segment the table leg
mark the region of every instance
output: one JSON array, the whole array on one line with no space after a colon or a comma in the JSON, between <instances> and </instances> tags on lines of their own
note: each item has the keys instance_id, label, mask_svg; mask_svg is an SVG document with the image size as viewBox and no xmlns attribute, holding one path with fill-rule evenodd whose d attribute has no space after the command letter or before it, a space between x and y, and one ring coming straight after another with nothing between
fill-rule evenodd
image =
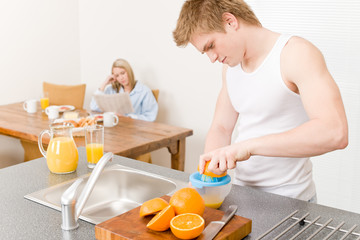
<instances>
[{"instance_id":1,"label":"table leg","mask_svg":"<svg viewBox=\"0 0 360 240\"><path fill-rule=\"evenodd\" d=\"M151 154L152 153L147 153L136 157L135 159L143 162L152 163Z\"/></svg>"},{"instance_id":2,"label":"table leg","mask_svg":"<svg viewBox=\"0 0 360 240\"><path fill-rule=\"evenodd\" d=\"M171 168L174 169L182 171L184 171L185 152L185 138L178 140L177 142L168 147L168 149L171 154Z\"/></svg>"},{"instance_id":3,"label":"table leg","mask_svg":"<svg viewBox=\"0 0 360 240\"><path fill-rule=\"evenodd\" d=\"M37 142L32 142L24 140L20 140L22 147L23 145L24 153L24 162L35 159L42 157L43 157L39 149Z\"/></svg>"}]
</instances>

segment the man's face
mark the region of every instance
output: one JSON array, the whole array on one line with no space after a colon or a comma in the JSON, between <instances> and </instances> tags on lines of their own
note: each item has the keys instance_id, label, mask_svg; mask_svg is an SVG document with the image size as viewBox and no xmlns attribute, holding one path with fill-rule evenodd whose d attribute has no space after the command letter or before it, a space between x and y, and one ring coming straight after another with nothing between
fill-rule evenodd
<instances>
[{"instance_id":1,"label":"man's face","mask_svg":"<svg viewBox=\"0 0 360 240\"><path fill-rule=\"evenodd\" d=\"M225 29L226 31L225 33L221 32L203 33L193 33L190 43L203 54L206 53L212 63L216 61L226 64L232 67L238 65L243 60L244 51L240 41L236 37L236 33L231 30Z\"/></svg>"}]
</instances>

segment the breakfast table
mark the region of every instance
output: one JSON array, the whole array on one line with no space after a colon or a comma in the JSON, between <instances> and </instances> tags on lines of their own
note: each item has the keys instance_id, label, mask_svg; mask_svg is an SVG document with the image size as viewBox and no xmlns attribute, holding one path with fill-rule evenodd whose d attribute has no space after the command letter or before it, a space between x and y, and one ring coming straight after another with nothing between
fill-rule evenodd
<instances>
[{"instance_id":1,"label":"breakfast table","mask_svg":"<svg viewBox=\"0 0 360 240\"><path fill-rule=\"evenodd\" d=\"M183 171L184 169L185 153L186 137L191 136L193 131L189 129L156 122L149 122L120 116L118 125L111 127L106 127L104 131L104 151L113 153L125 157L132 158L163 148L167 148L171 155L171 168ZM33 113L27 113L23 108L23 103L19 102L0 106L0 134L6 135L20 139L23 146L27 145L36 146L40 132L45 129L49 129L49 125L51 122L39 106L37 112ZM73 137L77 146L85 146L85 140L83 135ZM49 138L43 138L43 144L49 144ZM79 110L85 113L86 110ZM28 154L25 151L25 156Z\"/></svg>"}]
</instances>

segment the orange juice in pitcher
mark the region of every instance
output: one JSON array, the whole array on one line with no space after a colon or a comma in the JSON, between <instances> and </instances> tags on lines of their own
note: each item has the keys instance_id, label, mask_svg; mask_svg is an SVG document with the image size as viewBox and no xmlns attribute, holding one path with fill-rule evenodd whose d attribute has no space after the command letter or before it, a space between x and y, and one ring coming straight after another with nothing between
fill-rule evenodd
<instances>
[{"instance_id":1,"label":"orange juice in pitcher","mask_svg":"<svg viewBox=\"0 0 360 240\"><path fill-rule=\"evenodd\" d=\"M71 123L67 123L63 124L50 124L50 130L43 130L40 134L38 141L40 151L47 160L47 165L50 171L54 173L61 174L70 173L75 171L77 167L78 163L78 151L72 136L72 129L73 127ZM44 134L49 134L51 138L46 152L44 149L42 143L42 138Z\"/></svg>"},{"instance_id":2,"label":"orange juice in pitcher","mask_svg":"<svg viewBox=\"0 0 360 240\"><path fill-rule=\"evenodd\" d=\"M78 152L75 144L72 138L66 137L56 137L51 140L48 147L46 156L47 160L47 164L50 171L56 173L66 173L75 171L77 167L78 163Z\"/></svg>"}]
</instances>

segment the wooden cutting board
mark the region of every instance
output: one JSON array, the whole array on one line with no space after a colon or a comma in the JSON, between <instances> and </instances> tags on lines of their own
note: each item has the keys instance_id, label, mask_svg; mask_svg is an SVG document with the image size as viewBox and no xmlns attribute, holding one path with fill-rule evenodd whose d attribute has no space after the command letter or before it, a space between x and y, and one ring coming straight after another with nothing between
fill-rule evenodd
<instances>
[{"instance_id":1,"label":"wooden cutting board","mask_svg":"<svg viewBox=\"0 0 360 240\"><path fill-rule=\"evenodd\" d=\"M95 226L95 237L99 240L121 240L125 239L142 240L159 239L174 240L178 239L172 233L170 229L163 232L159 232L148 229L146 226L153 216L141 217L139 215L140 206L118 216L114 217ZM251 232L252 224L252 220L235 215L219 233L215 239L218 240L238 240L243 238ZM220 220L225 213L222 211L206 207L204 213L203 217L205 221L205 227L212 221ZM170 197L168 196L162 196L165 200L169 201Z\"/></svg>"}]
</instances>

